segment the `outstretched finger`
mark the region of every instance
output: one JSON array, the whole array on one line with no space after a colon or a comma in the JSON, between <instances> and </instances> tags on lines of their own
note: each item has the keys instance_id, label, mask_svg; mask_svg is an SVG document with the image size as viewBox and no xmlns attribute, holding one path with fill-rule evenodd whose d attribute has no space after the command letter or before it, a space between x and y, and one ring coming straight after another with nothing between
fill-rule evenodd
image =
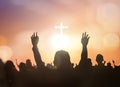
<instances>
[{"instance_id":1,"label":"outstretched finger","mask_svg":"<svg viewBox=\"0 0 120 87\"><path fill-rule=\"evenodd\" d=\"M84 33L82 33L82 39L84 37Z\"/></svg>"},{"instance_id":2,"label":"outstretched finger","mask_svg":"<svg viewBox=\"0 0 120 87\"><path fill-rule=\"evenodd\" d=\"M35 37L35 31L33 34L33 37Z\"/></svg>"},{"instance_id":3,"label":"outstretched finger","mask_svg":"<svg viewBox=\"0 0 120 87\"><path fill-rule=\"evenodd\" d=\"M88 41L90 38L90 36L88 36Z\"/></svg>"},{"instance_id":4,"label":"outstretched finger","mask_svg":"<svg viewBox=\"0 0 120 87\"><path fill-rule=\"evenodd\" d=\"M31 40L35 35L35 33L33 33L31 37Z\"/></svg>"},{"instance_id":5,"label":"outstretched finger","mask_svg":"<svg viewBox=\"0 0 120 87\"><path fill-rule=\"evenodd\" d=\"M89 37L88 33L86 36L87 37Z\"/></svg>"},{"instance_id":6,"label":"outstretched finger","mask_svg":"<svg viewBox=\"0 0 120 87\"><path fill-rule=\"evenodd\" d=\"M34 32L31 37L32 40L34 34Z\"/></svg>"},{"instance_id":7,"label":"outstretched finger","mask_svg":"<svg viewBox=\"0 0 120 87\"><path fill-rule=\"evenodd\" d=\"M36 36L38 36L37 33L36 31Z\"/></svg>"},{"instance_id":8,"label":"outstretched finger","mask_svg":"<svg viewBox=\"0 0 120 87\"><path fill-rule=\"evenodd\" d=\"M87 36L86 31L84 35L86 36L86 34Z\"/></svg>"}]
</instances>

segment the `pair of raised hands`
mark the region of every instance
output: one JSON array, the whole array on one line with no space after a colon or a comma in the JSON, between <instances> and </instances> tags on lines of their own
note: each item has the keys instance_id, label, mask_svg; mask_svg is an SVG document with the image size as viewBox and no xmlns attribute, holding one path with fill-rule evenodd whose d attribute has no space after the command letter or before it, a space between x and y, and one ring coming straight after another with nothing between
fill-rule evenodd
<instances>
[{"instance_id":1,"label":"pair of raised hands","mask_svg":"<svg viewBox=\"0 0 120 87\"><path fill-rule=\"evenodd\" d=\"M86 32L82 34L82 37L81 42L83 46L87 46L88 42L89 42L89 38L90 38L88 34ZM38 32L34 33L33 34L31 37L31 41L33 46L37 46L38 42L39 42L39 38L37 34L37 33Z\"/></svg>"}]
</instances>

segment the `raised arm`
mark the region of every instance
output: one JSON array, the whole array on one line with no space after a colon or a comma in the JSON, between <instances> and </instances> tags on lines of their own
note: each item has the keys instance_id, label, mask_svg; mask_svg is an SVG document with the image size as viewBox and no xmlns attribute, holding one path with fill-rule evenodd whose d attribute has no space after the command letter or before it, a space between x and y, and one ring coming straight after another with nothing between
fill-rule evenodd
<instances>
[{"instance_id":1,"label":"raised arm","mask_svg":"<svg viewBox=\"0 0 120 87\"><path fill-rule=\"evenodd\" d=\"M38 37L37 33L33 33L33 35L31 37L31 41L33 46L32 49L34 54L34 58L38 68L39 68L39 69L43 67L44 65L42 61L41 56L40 54L37 46L39 41L39 37Z\"/></svg>"},{"instance_id":2,"label":"raised arm","mask_svg":"<svg viewBox=\"0 0 120 87\"><path fill-rule=\"evenodd\" d=\"M17 59L15 61L18 68L19 66L17 62Z\"/></svg>"},{"instance_id":3,"label":"raised arm","mask_svg":"<svg viewBox=\"0 0 120 87\"><path fill-rule=\"evenodd\" d=\"M115 61L113 60L112 60L114 68L116 67Z\"/></svg>"},{"instance_id":4,"label":"raised arm","mask_svg":"<svg viewBox=\"0 0 120 87\"><path fill-rule=\"evenodd\" d=\"M87 44L88 46L89 38L90 38L88 34L86 34L86 32L82 34L82 40L81 38L82 48L81 59L80 63L86 61L88 57Z\"/></svg>"}]
</instances>

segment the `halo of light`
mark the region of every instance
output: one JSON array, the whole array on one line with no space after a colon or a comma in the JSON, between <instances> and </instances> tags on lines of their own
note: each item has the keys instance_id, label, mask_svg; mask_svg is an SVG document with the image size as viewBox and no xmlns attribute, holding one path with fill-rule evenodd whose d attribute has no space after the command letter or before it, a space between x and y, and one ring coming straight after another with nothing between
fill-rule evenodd
<instances>
[{"instance_id":1,"label":"halo of light","mask_svg":"<svg viewBox=\"0 0 120 87\"><path fill-rule=\"evenodd\" d=\"M119 37L117 37L119 36L113 33L108 33L110 34L105 35L103 40L104 44L104 47L109 48L115 49L118 48L120 41Z\"/></svg>"},{"instance_id":2,"label":"halo of light","mask_svg":"<svg viewBox=\"0 0 120 87\"><path fill-rule=\"evenodd\" d=\"M63 35L56 35L52 37L52 41L51 41L54 48L58 49L62 49L67 48L67 46L69 42L69 40L67 36Z\"/></svg>"},{"instance_id":3,"label":"halo of light","mask_svg":"<svg viewBox=\"0 0 120 87\"><path fill-rule=\"evenodd\" d=\"M0 46L0 59L1 57L3 61L6 61L10 59L11 56L12 58L13 53L11 48L9 46L3 45L5 46Z\"/></svg>"}]
</instances>

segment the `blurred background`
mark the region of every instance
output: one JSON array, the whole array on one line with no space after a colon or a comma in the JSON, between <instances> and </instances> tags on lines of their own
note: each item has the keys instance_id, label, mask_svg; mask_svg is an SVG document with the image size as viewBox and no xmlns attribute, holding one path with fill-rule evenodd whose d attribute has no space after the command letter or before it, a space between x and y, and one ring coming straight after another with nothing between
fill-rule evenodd
<instances>
[{"instance_id":1,"label":"blurred background","mask_svg":"<svg viewBox=\"0 0 120 87\"><path fill-rule=\"evenodd\" d=\"M64 25L68 26L68 29L64 29L64 34L66 38L65 39L66 43L63 49L69 52L69 53L71 57L71 61L75 64L79 62L81 54L82 47L81 42L81 36L83 32L87 32L90 36L90 39L88 47L89 58L91 58L94 65L95 63L96 65L95 59L97 54L99 53L103 54L105 61L110 61L115 60L116 64L120 64L120 27L120 1L118 0L0 0L0 57L5 61L9 59L10 59L14 61L17 59L18 63L22 61L24 61L28 58L32 60L33 64L35 64L33 55L32 51L32 47L31 43L30 38L33 33L34 32L38 32L39 38L39 44L38 46L43 60L46 64L48 63L52 63L54 58L54 55L57 50L59 50L58 45L56 46L58 40L54 40L55 36L60 34L60 30L54 28L57 26L62 22Z\"/></svg>"}]
</instances>

